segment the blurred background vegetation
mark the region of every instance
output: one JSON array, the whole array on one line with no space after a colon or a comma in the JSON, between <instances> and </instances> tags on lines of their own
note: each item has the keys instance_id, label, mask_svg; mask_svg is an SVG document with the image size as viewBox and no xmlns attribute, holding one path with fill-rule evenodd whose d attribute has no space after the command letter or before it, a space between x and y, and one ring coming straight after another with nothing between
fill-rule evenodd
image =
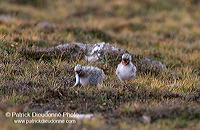
<instances>
[{"instance_id":1,"label":"blurred background vegetation","mask_svg":"<svg viewBox=\"0 0 200 130\"><path fill-rule=\"evenodd\" d=\"M0 0L0 60L1 67L0 80L1 84L0 89L0 100L6 104L0 104L0 110L1 117L4 121L0 123L5 129L15 128L22 129L30 126L13 125L11 119L5 118L3 112L12 108L16 105L30 110L35 109L55 109L73 111L84 113L90 112L98 115L96 119L92 121L84 120L75 125L61 125L57 126L53 125L45 125L42 127L61 128L69 128L78 129L82 128L95 129L105 128L138 129L159 129L163 128L170 129L182 128L191 129L200 129L199 116L200 107L199 103L200 81L199 83L200 70L200 0ZM71 61L56 59L52 59L49 61L27 59L19 53L20 49L27 48L46 48L71 42L77 42L94 44L98 42L108 42L118 48L139 54L152 59L160 61L168 67L170 73L157 76L149 74L145 75L138 73L136 79L131 83L127 85L120 84L115 74L115 67L104 64L98 64L97 66L104 69L106 73L105 85L101 89L97 88L88 88L88 90L78 87L76 92L69 92L61 86L62 97L59 92L52 92L51 88L58 87L63 80L69 79L73 81L74 75L73 68L77 63L88 65L86 61ZM33 124L30 127L37 128L39 127ZM12 103L7 109L7 103ZM149 120L150 118L150 124L145 122Z\"/></svg>"}]
</instances>

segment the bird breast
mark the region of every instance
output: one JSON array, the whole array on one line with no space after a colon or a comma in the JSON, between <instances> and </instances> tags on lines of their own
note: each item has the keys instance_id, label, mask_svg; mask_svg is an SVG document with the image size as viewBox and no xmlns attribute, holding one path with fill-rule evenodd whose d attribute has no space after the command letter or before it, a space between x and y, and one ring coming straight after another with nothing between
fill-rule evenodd
<instances>
[{"instance_id":1,"label":"bird breast","mask_svg":"<svg viewBox=\"0 0 200 130\"><path fill-rule=\"evenodd\" d=\"M131 65L127 65L125 66L121 64L120 64L118 69L119 71L119 76L123 79L127 79L133 77L134 74L133 69L134 66L130 64Z\"/></svg>"},{"instance_id":2,"label":"bird breast","mask_svg":"<svg viewBox=\"0 0 200 130\"><path fill-rule=\"evenodd\" d=\"M81 78L80 79L80 83L82 86L86 86L89 82L89 77L83 77Z\"/></svg>"}]
</instances>

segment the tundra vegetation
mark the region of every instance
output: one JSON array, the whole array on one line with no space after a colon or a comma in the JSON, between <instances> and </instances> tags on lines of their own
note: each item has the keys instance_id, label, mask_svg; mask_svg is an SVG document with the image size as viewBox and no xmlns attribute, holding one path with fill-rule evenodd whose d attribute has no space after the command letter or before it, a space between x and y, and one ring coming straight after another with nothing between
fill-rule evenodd
<instances>
[{"instance_id":1,"label":"tundra vegetation","mask_svg":"<svg viewBox=\"0 0 200 130\"><path fill-rule=\"evenodd\" d=\"M57 129L144 129L200 129L200 54L200 2L197 0L97 0L94 1L88 0L0 0L0 60L0 124L2 129L36 129L40 128ZM76 58L66 57L61 53L55 51L53 55L49 53L25 53L29 50L40 49L46 49L71 42L78 42L86 44L94 44L100 42L106 42L116 47L139 55L132 60L138 63L137 59L144 57L161 62L166 65L167 71L158 74L150 71L139 70L135 79L129 83L125 84L121 83L115 74L116 65L120 62L120 56L116 56L108 55L102 62L89 63L78 56ZM59 112L65 112L85 114L90 113L95 114L92 120L88 119L78 120L76 124L14 124L13 120L22 118L7 118L4 114L11 111L18 112L44 112L48 111ZM75 83L75 77L73 69L76 64L89 65L96 66L104 70L106 75L103 86L91 87L84 87L78 86L73 89L67 89Z\"/></svg>"}]
</instances>

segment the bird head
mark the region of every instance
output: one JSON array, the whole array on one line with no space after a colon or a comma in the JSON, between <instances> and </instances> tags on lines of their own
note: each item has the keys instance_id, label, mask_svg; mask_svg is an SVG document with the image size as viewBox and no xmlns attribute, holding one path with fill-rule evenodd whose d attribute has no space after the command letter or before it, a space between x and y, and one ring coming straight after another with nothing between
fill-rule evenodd
<instances>
[{"instance_id":1,"label":"bird head","mask_svg":"<svg viewBox=\"0 0 200 130\"><path fill-rule=\"evenodd\" d=\"M125 52L122 56L122 64L125 66L129 64L130 63L132 59L130 54L126 53Z\"/></svg>"},{"instance_id":2,"label":"bird head","mask_svg":"<svg viewBox=\"0 0 200 130\"><path fill-rule=\"evenodd\" d=\"M82 70L82 66L78 64L77 64L74 69L76 75L77 73L80 77L83 73Z\"/></svg>"}]
</instances>

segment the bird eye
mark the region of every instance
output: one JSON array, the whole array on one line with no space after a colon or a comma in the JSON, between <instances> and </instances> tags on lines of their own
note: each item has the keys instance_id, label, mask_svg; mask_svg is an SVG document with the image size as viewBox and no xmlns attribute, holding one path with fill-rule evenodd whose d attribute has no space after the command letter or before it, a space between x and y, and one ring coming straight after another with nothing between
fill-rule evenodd
<instances>
[{"instance_id":1,"label":"bird eye","mask_svg":"<svg viewBox=\"0 0 200 130\"><path fill-rule=\"evenodd\" d=\"M75 72L79 75L81 74L81 70Z\"/></svg>"},{"instance_id":2,"label":"bird eye","mask_svg":"<svg viewBox=\"0 0 200 130\"><path fill-rule=\"evenodd\" d=\"M129 60L127 59L123 59L124 62L125 60L125 62Z\"/></svg>"}]
</instances>

